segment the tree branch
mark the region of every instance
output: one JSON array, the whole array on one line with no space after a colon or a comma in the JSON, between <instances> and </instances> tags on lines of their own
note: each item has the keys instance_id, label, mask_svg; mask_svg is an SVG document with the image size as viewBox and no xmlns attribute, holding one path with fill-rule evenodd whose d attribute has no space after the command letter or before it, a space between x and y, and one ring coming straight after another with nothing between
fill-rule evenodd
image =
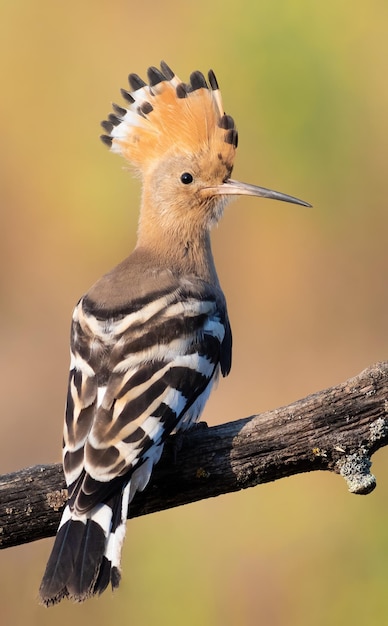
<instances>
[{"instance_id":1,"label":"tree branch","mask_svg":"<svg viewBox=\"0 0 388 626\"><path fill-rule=\"evenodd\" d=\"M299 473L317 470L329 470L341 475L346 481L350 492L358 494L368 494L375 488L376 480L370 472L372 453L388 444L388 362L374 364L358 375L337 386L318 392L285 407L218 426L197 428L179 439L180 448L177 452L177 437L170 438L174 445L167 445L161 460L155 469L150 484L144 492L137 494L130 508L129 517L135 517L249 487ZM67 493L61 465L53 464L32 467L0 477L0 549L50 536L55 534Z\"/></svg>"}]
</instances>

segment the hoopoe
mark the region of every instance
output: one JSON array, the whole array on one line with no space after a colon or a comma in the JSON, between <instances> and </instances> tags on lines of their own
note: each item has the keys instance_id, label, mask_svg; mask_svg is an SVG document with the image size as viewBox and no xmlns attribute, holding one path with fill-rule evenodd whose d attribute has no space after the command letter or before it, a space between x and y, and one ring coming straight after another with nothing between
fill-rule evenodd
<instances>
[{"instance_id":1,"label":"hoopoe","mask_svg":"<svg viewBox=\"0 0 388 626\"><path fill-rule=\"evenodd\" d=\"M78 602L103 592L110 583L113 589L119 585L121 553L129 504L137 491L143 490L149 481L154 464L159 461L167 436L196 424L218 375L228 376L231 366L232 338L225 299L218 280L210 244L210 228L220 220L227 201L237 195L249 195L280 200L306 206L310 205L294 197L230 179L239 136L232 117L224 113L221 96L214 72L210 69L207 82L201 71L192 72L189 84L183 83L163 61L160 68L149 67L147 84L136 74L129 74L130 91L121 90L128 108L113 104L114 112L102 125L106 133L101 138L111 151L126 158L142 174L143 190L136 247L130 256L100 279L78 303L73 314L71 336L71 361L64 429L63 464L68 490L68 499L40 588L41 601L49 606L67 597Z\"/></svg>"}]
</instances>

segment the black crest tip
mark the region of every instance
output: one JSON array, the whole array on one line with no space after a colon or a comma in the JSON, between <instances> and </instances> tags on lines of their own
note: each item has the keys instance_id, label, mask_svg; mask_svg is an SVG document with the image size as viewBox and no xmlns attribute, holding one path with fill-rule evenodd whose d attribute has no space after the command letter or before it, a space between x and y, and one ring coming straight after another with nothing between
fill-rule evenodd
<instances>
[{"instance_id":1,"label":"black crest tip","mask_svg":"<svg viewBox=\"0 0 388 626\"><path fill-rule=\"evenodd\" d=\"M228 130L227 131L225 135L225 142L232 145L236 148L237 148L238 144L238 134L236 129L232 128Z\"/></svg>"},{"instance_id":2,"label":"black crest tip","mask_svg":"<svg viewBox=\"0 0 388 626\"><path fill-rule=\"evenodd\" d=\"M191 87L193 91L202 88L208 88L204 75L199 71L194 71L190 76L190 81Z\"/></svg>"},{"instance_id":3,"label":"black crest tip","mask_svg":"<svg viewBox=\"0 0 388 626\"><path fill-rule=\"evenodd\" d=\"M138 90L146 86L145 82L141 77L134 73L130 73L132 74L129 74L128 79L130 86L134 92L135 91Z\"/></svg>"},{"instance_id":4,"label":"black crest tip","mask_svg":"<svg viewBox=\"0 0 388 626\"><path fill-rule=\"evenodd\" d=\"M135 100L129 91L122 88L120 91L122 96L129 104L133 104L135 101Z\"/></svg>"},{"instance_id":5,"label":"black crest tip","mask_svg":"<svg viewBox=\"0 0 388 626\"><path fill-rule=\"evenodd\" d=\"M115 103L112 103L112 107L118 117L122 118L126 115L127 111L126 109L120 106Z\"/></svg>"},{"instance_id":6,"label":"black crest tip","mask_svg":"<svg viewBox=\"0 0 388 626\"><path fill-rule=\"evenodd\" d=\"M108 121L112 123L113 126L118 126L121 122L122 120L118 118L115 114L111 113L108 117Z\"/></svg>"},{"instance_id":7,"label":"black crest tip","mask_svg":"<svg viewBox=\"0 0 388 626\"><path fill-rule=\"evenodd\" d=\"M101 141L110 148L111 148L112 144L112 139L110 136L106 135L101 135L100 138Z\"/></svg>"},{"instance_id":8,"label":"black crest tip","mask_svg":"<svg viewBox=\"0 0 388 626\"><path fill-rule=\"evenodd\" d=\"M219 127L224 129L227 130L234 129L235 127L234 121L232 117L230 115L224 114L220 119L218 123Z\"/></svg>"},{"instance_id":9,"label":"black crest tip","mask_svg":"<svg viewBox=\"0 0 388 626\"><path fill-rule=\"evenodd\" d=\"M148 114L153 111L153 107L148 101L144 101L140 106L139 108L140 112L147 115Z\"/></svg>"},{"instance_id":10,"label":"black crest tip","mask_svg":"<svg viewBox=\"0 0 388 626\"><path fill-rule=\"evenodd\" d=\"M218 82L215 75L213 70L209 70L208 75L209 82L212 89L214 90L218 90L219 88Z\"/></svg>"},{"instance_id":11,"label":"black crest tip","mask_svg":"<svg viewBox=\"0 0 388 626\"><path fill-rule=\"evenodd\" d=\"M181 83L177 85L176 89L176 93L178 98L186 98L188 94L189 90L188 86L185 83Z\"/></svg>"},{"instance_id":12,"label":"black crest tip","mask_svg":"<svg viewBox=\"0 0 388 626\"><path fill-rule=\"evenodd\" d=\"M171 80L174 78L175 74L167 64L165 61L161 61L160 66L162 72L167 80Z\"/></svg>"},{"instance_id":13,"label":"black crest tip","mask_svg":"<svg viewBox=\"0 0 388 626\"><path fill-rule=\"evenodd\" d=\"M154 86L166 80L165 76L164 75L160 70L153 66L152 66L148 68L147 73L148 78L150 87Z\"/></svg>"},{"instance_id":14,"label":"black crest tip","mask_svg":"<svg viewBox=\"0 0 388 626\"><path fill-rule=\"evenodd\" d=\"M112 123L110 121L106 120L105 120L101 122L101 124L102 128L109 134L111 133L114 127Z\"/></svg>"}]
</instances>

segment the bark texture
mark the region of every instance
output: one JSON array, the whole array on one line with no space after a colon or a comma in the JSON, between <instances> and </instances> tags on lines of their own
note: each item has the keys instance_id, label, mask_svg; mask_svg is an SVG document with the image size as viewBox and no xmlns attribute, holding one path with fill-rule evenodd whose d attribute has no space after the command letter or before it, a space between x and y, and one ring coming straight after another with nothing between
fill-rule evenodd
<instances>
[{"instance_id":1,"label":"bark texture","mask_svg":"<svg viewBox=\"0 0 388 626\"><path fill-rule=\"evenodd\" d=\"M137 494L130 508L129 517L139 516L249 487L299 473L320 470L333 471L344 478L350 491L356 494L369 494L377 483L371 471L371 454L388 443L388 361L371 366L356 376L334 387L318 392L287 406L247 418L209 428L202 424L183 437L174 436L166 447L161 460L154 471L152 480L144 492ZM55 534L67 493L61 464L32 466L0 477L0 548L14 546Z\"/></svg>"}]
</instances>

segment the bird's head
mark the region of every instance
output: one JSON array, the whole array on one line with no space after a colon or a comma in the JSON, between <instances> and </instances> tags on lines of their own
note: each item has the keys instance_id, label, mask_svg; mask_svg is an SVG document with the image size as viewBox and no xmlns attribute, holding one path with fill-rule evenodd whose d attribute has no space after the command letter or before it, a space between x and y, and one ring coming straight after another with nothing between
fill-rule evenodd
<instances>
[{"instance_id":1,"label":"bird's head","mask_svg":"<svg viewBox=\"0 0 388 626\"><path fill-rule=\"evenodd\" d=\"M190 220L191 224L197 223L199 228L210 228L221 216L225 205L233 196L248 195L271 198L308 206L309 204L291 196L256 186L238 182L230 178L233 166L238 139L237 131L232 117L224 113L220 91L213 70L208 71L208 82L199 70L192 73L188 84L183 83L163 61L160 70L152 66L148 70L148 85L136 74L129 74L130 91L120 90L127 103L126 108L113 104L114 112L102 125L106 133L101 138L113 152L120 154L139 170L142 176L145 204L149 204L160 214L167 226Z\"/></svg>"}]
</instances>

